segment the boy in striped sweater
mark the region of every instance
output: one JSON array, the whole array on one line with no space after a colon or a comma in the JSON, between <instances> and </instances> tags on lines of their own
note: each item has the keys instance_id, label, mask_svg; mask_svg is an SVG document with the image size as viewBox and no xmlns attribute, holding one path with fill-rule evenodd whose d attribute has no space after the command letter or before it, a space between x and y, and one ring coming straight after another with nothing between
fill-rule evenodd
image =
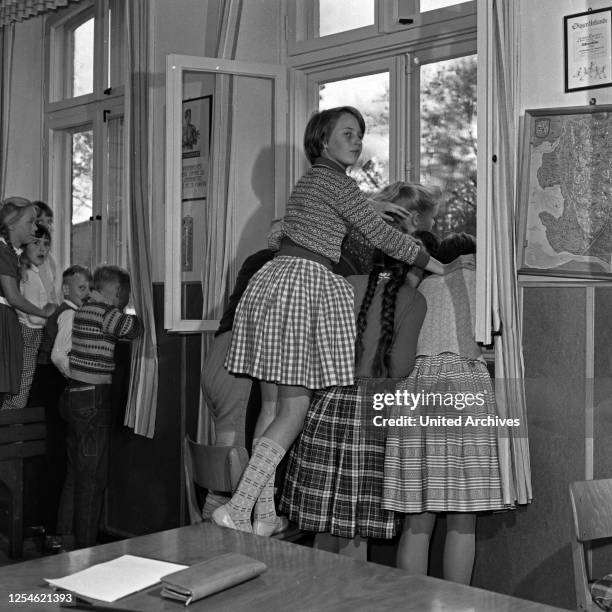
<instances>
[{"instance_id":1,"label":"boy in striped sweater","mask_svg":"<svg viewBox=\"0 0 612 612\"><path fill-rule=\"evenodd\" d=\"M116 266L104 265L95 270L93 278L94 288L88 302L78 309L74 317L72 332L72 349L70 355L70 378L66 400L62 408L62 416L67 424L67 442L68 468L64 490L69 491L72 484L74 492L74 524L75 546L79 548L93 546L96 542L104 492L107 482L110 435L112 418L111 389L112 376L115 369L115 348L118 340L131 340L140 335L142 327L139 317L123 313L129 299L131 285L129 272ZM62 503L70 503L66 498L62 495Z\"/></svg>"}]
</instances>

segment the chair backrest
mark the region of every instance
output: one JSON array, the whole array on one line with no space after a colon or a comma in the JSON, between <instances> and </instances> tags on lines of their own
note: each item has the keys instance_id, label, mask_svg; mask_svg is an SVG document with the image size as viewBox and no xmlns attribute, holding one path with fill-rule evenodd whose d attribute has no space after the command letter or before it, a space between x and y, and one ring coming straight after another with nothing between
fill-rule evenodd
<instances>
[{"instance_id":1,"label":"chair backrest","mask_svg":"<svg viewBox=\"0 0 612 612\"><path fill-rule=\"evenodd\" d=\"M46 429L45 422L44 407L33 407L16 410L6 410L0 411L0 461L18 459L45 454Z\"/></svg>"},{"instance_id":2,"label":"chair backrest","mask_svg":"<svg viewBox=\"0 0 612 612\"><path fill-rule=\"evenodd\" d=\"M572 508L574 528L574 536L572 540L572 551L577 602L578 610L598 610L597 606L592 602L589 585L591 571L587 556L588 542L592 540L612 537L612 479L600 479L602 480L580 481L570 483L570 497Z\"/></svg>"},{"instance_id":3,"label":"chair backrest","mask_svg":"<svg viewBox=\"0 0 612 612\"><path fill-rule=\"evenodd\" d=\"M192 523L201 521L201 514L196 499L194 483L210 491L222 492L231 494L236 489L243 471L249 460L249 456L246 448L235 446L212 446L196 443L186 435L185 442L185 458L186 484L189 506L190 519Z\"/></svg>"}]
</instances>

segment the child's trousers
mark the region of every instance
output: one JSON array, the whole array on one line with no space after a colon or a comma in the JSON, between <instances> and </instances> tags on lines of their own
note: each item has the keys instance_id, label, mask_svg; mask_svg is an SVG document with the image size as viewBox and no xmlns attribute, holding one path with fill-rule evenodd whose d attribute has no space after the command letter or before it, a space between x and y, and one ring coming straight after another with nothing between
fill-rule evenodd
<instances>
[{"instance_id":1,"label":"child's trousers","mask_svg":"<svg viewBox=\"0 0 612 612\"><path fill-rule=\"evenodd\" d=\"M67 424L67 455L68 461L66 479L62 496L59 515L63 516L72 495L74 503L74 524L75 546L81 548L95 545L102 508L104 491L107 485L111 423L111 384L102 384L94 385L71 380L61 407L61 414Z\"/></svg>"}]
</instances>

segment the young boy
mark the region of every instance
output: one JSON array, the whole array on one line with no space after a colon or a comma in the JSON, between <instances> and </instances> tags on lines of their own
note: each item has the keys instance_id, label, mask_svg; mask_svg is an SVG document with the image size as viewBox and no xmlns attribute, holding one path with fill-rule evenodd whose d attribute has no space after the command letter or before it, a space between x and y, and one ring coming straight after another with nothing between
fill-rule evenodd
<instances>
[{"instance_id":1,"label":"young boy","mask_svg":"<svg viewBox=\"0 0 612 612\"><path fill-rule=\"evenodd\" d=\"M104 492L107 482L111 419L111 383L115 365L115 346L120 339L135 339L141 332L141 323L139 317L122 312L130 299L130 277L127 271L116 266L104 265L94 271L94 289L88 302L78 309L74 317L72 333L72 347L69 358L70 378L65 401L61 408L61 414L67 424L67 441L68 469L60 510L67 503L66 486L74 481L74 524L75 546L79 548L93 546L96 542Z\"/></svg>"},{"instance_id":2,"label":"young boy","mask_svg":"<svg viewBox=\"0 0 612 612\"><path fill-rule=\"evenodd\" d=\"M45 541L44 546L47 552L58 552L63 546L61 534L72 534L72 504L67 507L69 514L58 519L58 509L66 472L66 435L64 421L59 417L58 403L67 383L69 372L68 354L71 348L71 337L74 314L90 294L91 274L86 267L75 265L66 269L62 276L63 302L53 314L47 319L38 353L37 365L29 401L32 406L42 405L45 409L46 431L46 440L44 493L41 500L43 523L45 530Z\"/></svg>"}]
</instances>

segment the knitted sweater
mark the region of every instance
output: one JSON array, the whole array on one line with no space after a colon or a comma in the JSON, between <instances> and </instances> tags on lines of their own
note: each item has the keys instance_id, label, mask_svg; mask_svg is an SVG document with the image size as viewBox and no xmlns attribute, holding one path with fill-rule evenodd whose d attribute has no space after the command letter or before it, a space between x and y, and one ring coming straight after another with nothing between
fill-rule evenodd
<instances>
[{"instance_id":1,"label":"knitted sweater","mask_svg":"<svg viewBox=\"0 0 612 612\"><path fill-rule=\"evenodd\" d=\"M124 314L120 309L113 305L105 302L104 297L97 292L93 292L90 301L78 309L74 317L72 332L72 349L70 355L70 362L71 378L83 382L94 384L109 384L112 380L112 374L115 368L115 361L114 356L116 344L119 339L133 339L140 335L143 326L137 316Z\"/></svg>"},{"instance_id":2,"label":"knitted sweater","mask_svg":"<svg viewBox=\"0 0 612 612\"><path fill-rule=\"evenodd\" d=\"M432 275L424 279L418 288L427 301L427 310L417 344L417 355L434 356L446 352L453 353L470 360L482 359L481 349L476 342L474 333L476 272L472 269L459 268L444 276ZM460 259L466 262L474 262L475 255L464 255Z\"/></svg>"},{"instance_id":3,"label":"knitted sweater","mask_svg":"<svg viewBox=\"0 0 612 612\"><path fill-rule=\"evenodd\" d=\"M270 242L270 248L279 249L281 236L287 236L297 244L336 262L340 259L342 242L350 227L359 230L370 243L392 257L423 267L428 263L430 257L412 237L394 229L378 215L355 181L345 173L341 166L326 158L319 158L297 183L289 199L286 212L278 238Z\"/></svg>"}]
</instances>

